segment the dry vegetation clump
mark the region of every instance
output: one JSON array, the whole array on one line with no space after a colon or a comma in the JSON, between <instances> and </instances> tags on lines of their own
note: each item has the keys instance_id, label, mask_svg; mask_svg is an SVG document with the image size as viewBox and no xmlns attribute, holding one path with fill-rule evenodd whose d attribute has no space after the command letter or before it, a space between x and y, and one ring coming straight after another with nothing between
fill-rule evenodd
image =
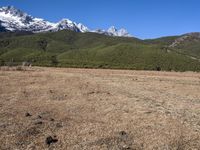
<instances>
[{"instance_id":1,"label":"dry vegetation clump","mask_svg":"<svg viewBox=\"0 0 200 150\"><path fill-rule=\"evenodd\" d=\"M0 71L26 71L31 69L29 67L21 66L1 66L0 69Z\"/></svg>"}]
</instances>

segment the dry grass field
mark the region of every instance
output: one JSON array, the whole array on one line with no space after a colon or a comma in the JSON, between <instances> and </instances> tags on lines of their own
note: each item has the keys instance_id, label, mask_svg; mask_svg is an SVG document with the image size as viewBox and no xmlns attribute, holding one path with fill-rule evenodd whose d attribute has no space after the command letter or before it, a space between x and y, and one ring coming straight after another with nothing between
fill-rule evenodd
<instances>
[{"instance_id":1,"label":"dry grass field","mask_svg":"<svg viewBox=\"0 0 200 150\"><path fill-rule=\"evenodd\" d=\"M0 75L0 150L11 150L15 149L24 150L41 150L45 149L56 150L141 150L200 150L200 73L187 72L183 73L166 72L115 70L76 69L44 68L34 67L24 71L20 69L11 69L1 68Z\"/></svg>"}]
</instances>

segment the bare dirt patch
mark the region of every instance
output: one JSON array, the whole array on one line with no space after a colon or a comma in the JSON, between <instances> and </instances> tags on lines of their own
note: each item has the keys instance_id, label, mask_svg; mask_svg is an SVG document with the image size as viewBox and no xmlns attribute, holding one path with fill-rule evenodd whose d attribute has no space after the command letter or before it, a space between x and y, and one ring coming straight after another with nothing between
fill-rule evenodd
<instances>
[{"instance_id":1,"label":"bare dirt patch","mask_svg":"<svg viewBox=\"0 0 200 150\"><path fill-rule=\"evenodd\" d=\"M44 68L33 68L25 71L4 69L0 70L0 149L75 149L79 150L86 149L105 149L122 150L126 149L135 150L145 149L149 150L154 149L184 149L199 149L200 145L200 74L189 72L183 73L116 70L74 69Z\"/></svg>"}]
</instances>

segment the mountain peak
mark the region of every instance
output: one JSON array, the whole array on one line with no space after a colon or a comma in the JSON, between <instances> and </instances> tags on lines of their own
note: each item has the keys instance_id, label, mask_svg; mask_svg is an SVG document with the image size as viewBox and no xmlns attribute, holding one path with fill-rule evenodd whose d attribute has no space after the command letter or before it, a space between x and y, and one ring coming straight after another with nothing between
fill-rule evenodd
<instances>
[{"instance_id":1,"label":"mountain peak","mask_svg":"<svg viewBox=\"0 0 200 150\"><path fill-rule=\"evenodd\" d=\"M131 37L131 36L127 31L127 30L123 28L118 30L118 29L113 26L112 26L106 31L110 34L109 35L113 36L117 36L121 37L119 36L124 37Z\"/></svg>"},{"instance_id":2,"label":"mountain peak","mask_svg":"<svg viewBox=\"0 0 200 150\"><path fill-rule=\"evenodd\" d=\"M78 28L76 23L68 19L62 19L61 21L57 23L57 29L55 30L62 30L66 29L71 30L76 32L80 32L79 28Z\"/></svg>"},{"instance_id":3,"label":"mountain peak","mask_svg":"<svg viewBox=\"0 0 200 150\"><path fill-rule=\"evenodd\" d=\"M126 29L122 28L118 31L118 36L122 36L131 37L131 36Z\"/></svg>"},{"instance_id":4,"label":"mountain peak","mask_svg":"<svg viewBox=\"0 0 200 150\"><path fill-rule=\"evenodd\" d=\"M61 23L68 23L70 24L75 23L69 19L65 18L64 18L60 21L58 22Z\"/></svg>"},{"instance_id":5,"label":"mountain peak","mask_svg":"<svg viewBox=\"0 0 200 150\"><path fill-rule=\"evenodd\" d=\"M113 26L111 26L107 31L112 33L117 32L117 29Z\"/></svg>"},{"instance_id":6,"label":"mountain peak","mask_svg":"<svg viewBox=\"0 0 200 150\"><path fill-rule=\"evenodd\" d=\"M89 28L85 26L81 23L77 24L77 25L81 32L89 32L91 30L87 29Z\"/></svg>"},{"instance_id":7,"label":"mountain peak","mask_svg":"<svg viewBox=\"0 0 200 150\"><path fill-rule=\"evenodd\" d=\"M0 12L5 12L3 13L8 14L19 17L29 16L29 15L21 10L16 8L13 6L5 6L7 7L2 7L0 8Z\"/></svg>"},{"instance_id":8,"label":"mountain peak","mask_svg":"<svg viewBox=\"0 0 200 150\"><path fill-rule=\"evenodd\" d=\"M17 11L21 11L13 6L3 6L5 7L2 7L1 6L0 11L11 11L9 12Z\"/></svg>"}]
</instances>

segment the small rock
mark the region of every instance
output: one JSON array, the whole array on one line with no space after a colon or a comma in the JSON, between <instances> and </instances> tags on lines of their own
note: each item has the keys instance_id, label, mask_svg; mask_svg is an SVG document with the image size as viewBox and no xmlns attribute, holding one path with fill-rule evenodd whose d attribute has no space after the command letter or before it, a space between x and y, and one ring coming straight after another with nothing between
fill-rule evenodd
<instances>
[{"instance_id":1,"label":"small rock","mask_svg":"<svg viewBox=\"0 0 200 150\"><path fill-rule=\"evenodd\" d=\"M111 95L111 93L109 92L106 93L109 95Z\"/></svg>"},{"instance_id":2,"label":"small rock","mask_svg":"<svg viewBox=\"0 0 200 150\"><path fill-rule=\"evenodd\" d=\"M128 138L128 133L127 133L124 131L120 131L119 134L119 138L124 141L125 140Z\"/></svg>"},{"instance_id":3,"label":"small rock","mask_svg":"<svg viewBox=\"0 0 200 150\"><path fill-rule=\"evenodd\" d=\"M7 124L1 123L0 124L0 128L2 129L7 127Z\"/></svg>"},{"instance_id":4,"label":"small rock","mask_svg":"<svg viewBox=\"0 0 200 150\"><path fill-rule=\"evenodd\" d=\"M38 118L41 119L43 117L39 115L38 114Z\"/></svg>"},{"instance_id":5,"label":"small rock","mask_svg":"<svg viewBox=\"0 0 200 150\"><path fill-rule=\"evenodd\" d=\"M52 121L52 122L56 120L52 118L49 120Z\"/></svg>"},{"instance_id":6,"label":"small rock","mask_svg":"<svg viewBox=\"0 0 200 150\"><path fill-rule=\"evenodd\" d=\"M127 146L128 145L123 145L122 148L124 150L131 150L131 147Z\"/></svg>"},{"instance_id":7,"label":"small rock","mask_svg":"<svg viewBox=\"0 0 200 150\"><path fill-rule=\"evenodd\" d=\"M86 93L89 95L94 94L96 93L93 91L91 92Z\"/></svg>"},{"instance_id":8,"label":"small rock","mask_svg":"<svg viewBox=\"0 0 200 150\"><path fill-rule=\"evenodd\" d=\"M35 125L40 125L44 123L41 121L37 121L39 122L35 122Z\"/></svg>"},{"instance_id":9,"label":"small rock","mask_svg":"<svg viewBox=\"0 0 200 150\"><path fill-rule=\"evenodd\" d=\"M172 113L170 111L166 111L165 114L170 115Z\"/></svg>"},{"instance_id":10,"label":"small rock","mask_svg":"<svg viewBox=\"0 0 200 150\"><path fill-rule=\"evenodd\" d=\"M63 127L62 123L57 123L56 126L58 128L62 128Z\"/></svg>"},{"instance_id":11,"label":"small rock","mask_svg":"<svg viewBox=\"0 0 200 150\"><path fill-rule=\"evenodd\" d=\"M119 134L122 136L124 136L128 134L124 131L120 131Z\"/></svg>"},{"instance_id":12,"label":"small rock","mask_svg":"<svg viewBox=\"0 0 200 150\"><path fill-rule=\"evenodd\" d=\"M54 138L52 136L48 136L46 139L45 143L49 146L54 143L58 142L58 140L55 135Z\"/></svg>"},{"instance_id":13,"label":"small rock","mask_svg":"<svg viewBox=\"0 0 200 150\"><path fill-rule=\"evenodd\" d=\"M151 111L146 111L145 114L150 114L154 112Z\"/></svg>"},{"instance_id":14,"label":"small rock","mask_svg":"<svg viewBox=\"0 0 200 150\"><path fill-rule=\"evenodd\" d=\"M25 116L28 117L33 116L29 113L26 113Z\"/></svg>"}]
</instances>

